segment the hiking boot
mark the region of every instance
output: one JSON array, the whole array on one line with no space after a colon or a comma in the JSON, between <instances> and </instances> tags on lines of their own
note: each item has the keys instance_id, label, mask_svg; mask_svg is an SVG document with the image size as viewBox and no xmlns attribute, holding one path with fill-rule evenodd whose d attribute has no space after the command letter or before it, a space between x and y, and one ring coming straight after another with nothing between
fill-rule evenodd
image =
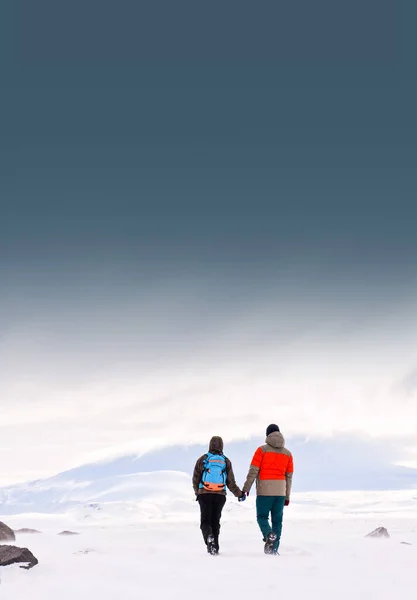
<instances>
[{"instance_id":1,"label":"hiking boot","mask_svg":"<svg viewBox=\"0 0 417 600\"><path fill-rule=\"evenodd\" d=\"M207 550L209 554L213 555L217 555L218 553L215 542L215 539L213 535L209 535L207 539Z\"/></svg>"},{"instance_id":2,"label":"hiking boot","mask_svg":"<svg viewBox=\"0 0 417 600\"><path fill-rule=\"evenodd\" d=\"M274 554L274 545L277 539L277 535L275 532L271 531L266 538L264 549L265 554L271 555Z\"/></svg>"}]
</instances>

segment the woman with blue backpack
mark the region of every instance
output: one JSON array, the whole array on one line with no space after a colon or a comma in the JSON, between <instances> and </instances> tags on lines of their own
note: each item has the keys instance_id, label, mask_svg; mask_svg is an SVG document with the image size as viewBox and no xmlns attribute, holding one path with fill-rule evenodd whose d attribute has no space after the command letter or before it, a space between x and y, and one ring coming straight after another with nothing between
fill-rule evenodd
<instances>
[{"instance_id":1,"label":"woman with blue backpack","mask_svg":"<svg viewBox=\"0 0 417 600\"><path fill-rule=\"evenodd\" d=\"M246 497L236 483L231 461L223 453L223 441L221 437L215 436L210 441L208 453L199 458L195 466L193 477L193 488L200 506L201 516L201 529L208 553L214 555L219 554L219 540L221 515L226 499L226 487L242 502Z\"/></svg>"}]
</instances>

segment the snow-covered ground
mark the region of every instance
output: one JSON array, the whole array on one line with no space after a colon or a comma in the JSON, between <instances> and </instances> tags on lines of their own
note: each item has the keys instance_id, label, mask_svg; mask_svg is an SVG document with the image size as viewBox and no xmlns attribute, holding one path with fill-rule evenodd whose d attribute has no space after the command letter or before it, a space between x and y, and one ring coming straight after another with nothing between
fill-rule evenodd
<instances>
[{"instance_id":1,"label":"snow-covered ground","mask_svg":"<svg viewBox=\"0 0 417 600\"><path fill-rule=\"evenodd\" d=\"M43 534L19 535L16 544L31 548L40 564L28 572L14 566L0 569L0 600L90 600L203 599L217 597L259 598L264 597L311 600L415 599L417 586L417 491L404 492L295 494L293 503L286 511L280 557L271 557L263 555L263 546L255 521L253 498L241 505L230 499L224 514L220 557L211 557L206 554L198 527L198 505L181 497L180 506L175 507L175 497L157 505L119 501L91 506L81 505L68 513L12 515L0 518L14 528L29 527L41 530ZM381 525L388 527L391 539L365 539L365 534ZM64 529L76 530L80 535L69 537L57 536Z\"/></svg>"}]
</instances>

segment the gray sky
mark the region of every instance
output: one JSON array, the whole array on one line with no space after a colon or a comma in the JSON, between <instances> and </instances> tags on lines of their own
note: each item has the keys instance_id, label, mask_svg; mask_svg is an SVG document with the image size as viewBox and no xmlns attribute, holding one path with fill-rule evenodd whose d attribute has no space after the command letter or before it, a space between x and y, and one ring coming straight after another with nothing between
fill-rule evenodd
<instances>
[{"instance_id":1,"label":"gray sky","mask_svg":"<svg viewBox=\"0 0 417 600\"><path fill-rule=\"evenodd\" d=\"M283 421L290 435L368 434L379 439L407 437L403 461L410 461L409 438L416 434L416 374L417 208L415 87L410 75L409 20L400 8L379 3L377 11L345 5L282 7L277 3L240 4L238 9L193 6L154 2L145 7L130 2L82 6L50 4L45 11L30 2L18 16L17 47L10 65L15 77L5 80L11 107L2 142L2 193L0 221L0 428L2 449L12 458L0 467L0 477L6 481L59 470L103 454L185 441L198 443L220 424L228 440L257 434L266 421Z\"/></svg>"}]
</instances>

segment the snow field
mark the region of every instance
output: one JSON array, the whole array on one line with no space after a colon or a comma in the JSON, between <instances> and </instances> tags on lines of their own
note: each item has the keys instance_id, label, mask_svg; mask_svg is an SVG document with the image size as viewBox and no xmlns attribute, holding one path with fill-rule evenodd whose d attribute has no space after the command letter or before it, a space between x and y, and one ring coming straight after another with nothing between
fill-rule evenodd
<instances>
[{"instance_id":1,"label":"snow field","mask_svg":"<svg viewBox=\"0 0 417 600\"><path fill-rule=\"evenodd\" d=\"M315 518L295 517L296 510L287 510L279 557L264 556L260 534L256 526L253 503L248 503L243 512L244 518L240 523L233 515L239 515L234 506L224 520L221 535L221 556L208 557L196 522L154 522L114 524L106 520L94 522L71 515L17 515L7 520L12 527L31 526L44 532L39 535L20 535L16 544L29 547L39 559L40 565L27 572L14 566L1 569L0 600L108 600L211 599L215 596L238 597L242 600L264 596L294 600L363 600L367 599L384 600L415 600L417 587L417 521L414 515L403 517L375 514L365 516L341 515L335 519ZM391 535L389 540L364 539L365 534L381 524L387 527ZM56 534L63 529L79 531L81 535L65 538Z\"/></svg>"}]
</instances>

